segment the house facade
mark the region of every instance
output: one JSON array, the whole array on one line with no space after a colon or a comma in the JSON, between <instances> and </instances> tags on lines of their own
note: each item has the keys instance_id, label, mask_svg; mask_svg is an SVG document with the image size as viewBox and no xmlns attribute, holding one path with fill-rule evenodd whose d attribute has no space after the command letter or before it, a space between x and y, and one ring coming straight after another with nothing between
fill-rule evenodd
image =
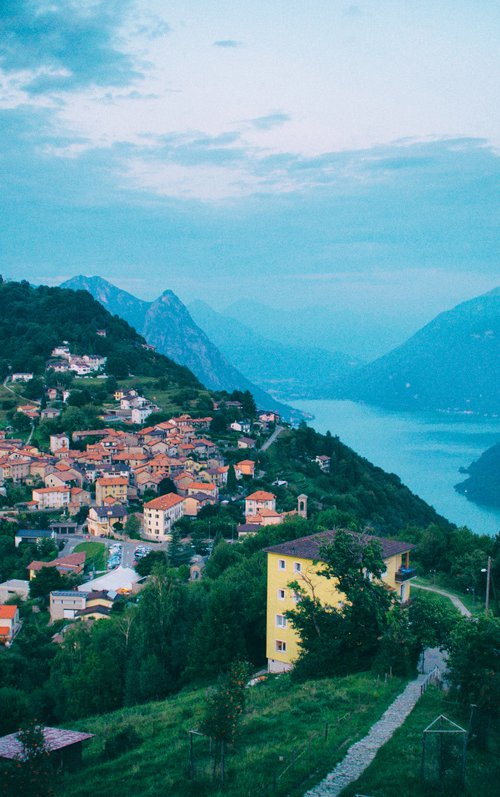
<instances>
[{"instance_id":1,"label":"house facade","mask_svg":"<svg viewBox=\"0 0 500 797\"><path fill-rule=\"evenodd\" d=\"M105 500L110 498L114 501L122 504L126 504L127 498L128 479L124 477L101 477L96 480L96 505L101 506L108 502Z\"/></svg>"},{"instance_id":2,"label":"house facade","mask_svg":"<svg viewBox=\"0 0 500 797\"><path fill-rule=\"evenodd\" d=\"M280 672L290 670L300 651L298 634L292 627L285 613L296 608L298 596L290 584L296 581L310 596L313 592L323 605L338 607L345 596L337 589L335 580L317 574L322 565L318 555L322 546L333 542L336 531L328 531L290 541L267 549L268 563L266 651L269 672ZM382 580L402 603L410 598L410 581L417 573L409 566L409 552L415 546L398 540L364 535L357 535L367 542L375 541L380 544L386 569L382 576Z\"/></svg>"},{"instance_id":3,"label":"house facade","mask_svg":"<svg viewBox=\"0 0 500 797\"><path fill-rule=\"evenodd\" d=\"M20 625L19 610L16 605L0 605L0 644L10 645Z\"/></svg>"},{"instance_id":4,"label":"house facade","mask_svg":"<svg viewBox=\"0 0 500 797\"><path fill-rule=\"evenodd\" d=\"M254 516L258 514L260 510L267 510L276 511L276 496L272 493L263 490L259 490L249 494L245 500L245 517Z\"/></svg>"},{"instance_id":5,"label":"house facade","mask_svg":"<svg viewBox=\"0 0 500 797\"><path fill-rule=\"evenodd\" d=\"M160 541L165 541L170 539L172 525L183 516L184 512L183 505L183 497L173 493L169 493L144 504L144 531L143 536L148 539Z\"/></svg>"},{"instance_id":6,"label":"house facade","mask_svg":"<svg viewBox=\"0 0 500 797\"><path fill-rule=\"evenodd\" d=\"M116 524L120 523L123 527L127 520L127 510L119 504L108 506L99 506L90 508L87 523L88 532L93 536L106 536L114 533Z\"/></svg>"},{"instance_id":7,"label":"house facade","mask_svg":"<svg viewBox=\"0 0 500 797\"><path fill-rule=\"evenodd\" d=\"M32 492L32 499L37 505L39 509L60 509L69 506L71 499L71 488L66 486L62 486L58 487L50 487L35 489Z\"/></svg>"}]
</instances>

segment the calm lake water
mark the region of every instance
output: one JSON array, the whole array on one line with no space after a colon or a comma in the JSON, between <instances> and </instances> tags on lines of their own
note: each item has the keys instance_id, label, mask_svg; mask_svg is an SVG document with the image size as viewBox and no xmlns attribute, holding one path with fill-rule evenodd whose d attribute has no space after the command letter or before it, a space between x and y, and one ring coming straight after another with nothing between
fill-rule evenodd
<instances>
[{"instance_id":1,"label":"calm lake water","mask_svg":"<svg viewBox=\"0 0 500 797\"><path fill-rule=\"evenodd\" d=\"M459 468L467 466L485 450L500 440L500 420L429 414L421 415L391 412L355 402L318 400L295 402L297 408L315 416L309 423L319 432L330 431L357 452L388 472L396 473L407 486L444 516L458 525L465 525L477 533L495 534L500 531L500 510L490 509L470 502L452 488L467 477L459 473Z\"/></svg>"}]
</instances>

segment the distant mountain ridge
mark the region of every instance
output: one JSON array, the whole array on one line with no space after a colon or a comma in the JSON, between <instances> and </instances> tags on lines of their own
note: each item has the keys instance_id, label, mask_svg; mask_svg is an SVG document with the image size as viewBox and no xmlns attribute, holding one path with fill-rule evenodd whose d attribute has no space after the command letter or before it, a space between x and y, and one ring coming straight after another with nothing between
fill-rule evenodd
<instances>
[{"instance_id":1,"label":"distant mountain ridge","mask_svg":"<svg viewBox=\"0 0 500 797\"><path fill-rule=\"evenodd\" d=\"M462 303L438 316L400 346L356 372L347 383L338 386L338 397L350 398L392 409L415 410L427 409L444 411L500 414L500 287L487 293Z\"/></svg>"},{"instance_id":2,"label":"distant mountain ridge","mask_svg":"<svg viewBox=\"0 0 500 797\"><path fill-rule=\"evenodd\" d=\"M289 419L295 412L252 383L232 365L193 320L187 308L171 290L167 290L153 302L141 300L98 276L89 277L80 275L64 282L60 287L75 290L86 290L110 312L124 319L161 353L191 370L206 387L212 390L250 390L259 406L277 411Z\"/></svg>"},{"instance_id":3,"label":"distant mountain ridge","mask_svg":"<svg viewBox=\"0 0 500 797\"><path fill-rule=\"evenodd\" d=\"M349 375L360 365L359 361L342 353L336 353L312 346L307 348L293 343L286 345L259 334L233 317L218 313L200 299L189 304L188 308L196 322L225 355L244 373L262 388L285 400L304 399L331 398L336 381Z\"/></svg>"}]
</instances>

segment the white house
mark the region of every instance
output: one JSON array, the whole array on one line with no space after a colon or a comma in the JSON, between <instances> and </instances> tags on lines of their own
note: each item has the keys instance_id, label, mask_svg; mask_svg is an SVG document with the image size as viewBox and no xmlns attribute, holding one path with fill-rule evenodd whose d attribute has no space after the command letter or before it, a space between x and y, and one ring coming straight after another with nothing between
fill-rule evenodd
<instances>
[{"instance_id":1,"label":"white house","mask_svg":"<svg viewBox=\"0 0 500 797\"><path fill-rule=\"evenodd\" d=\"M173 493L168 493L144 504L144 536L149 539L164 541L169 539L172 525L183 516L184 512L183 503L183 497Z\"/></svg>"}]
</instances>

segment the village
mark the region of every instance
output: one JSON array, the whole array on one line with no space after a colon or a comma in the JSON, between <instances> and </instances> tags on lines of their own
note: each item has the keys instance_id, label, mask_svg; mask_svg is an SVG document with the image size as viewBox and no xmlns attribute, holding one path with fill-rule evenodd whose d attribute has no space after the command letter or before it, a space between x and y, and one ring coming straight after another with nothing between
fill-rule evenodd
<instances>
[{"instance_id":1,"label":"village","mask_svg":"<svg viewBox=\"0 0 500 797\"><path fill-rule=\"evenodd\" d=\"M21 630L18 605L33 594L33 583L43 571L52 570L70 579L71 589L53 589L47 594L50 622L107 619L116 598L135 595L148 579L136 572L137 563L154 550L167 551L177 524L183 519L194 520L217 507L238 506L230 536L233 543L257 532L263 526L278 524L291 516L307 517L307 495L299 496L296 510L278 512L275 493L251 488L254 478L265 474L258 470L258 443L265 450L285 426L276 412L256 411L254 417L244 417L242 402L226 401L223 408L234 418L228 424L222 445L211 432L213 416L195 417L185 413L151 425L143 425L160 408L134 389L117 389L114 394L115 406L101 417L108 427L51 434L47 451L31 443L0 430L0 495L6 496L10 487L22 487L30 492L30 499L1 510L2 519L16 524L22 516L27 527L16 531L15 547L31 544L40 554L26 565L26 579L9 578L0 584L0 641L9 647ZM73 356L66 342L53 350L46 369L85 376L98 374L104 377L105 357ZM48 387L44 410L34 403L18 405L17 410L35 422L42 418L54 418L71 392ZM194 553L189 562L191 580L200 579L212 546L208 540L205 557ZM101 569L87 555L97 542L102 550ZM34 378L32 373L13 373L10 382L28 384ZM329 456L317 457L318 468L324 472L329 466ZM183 524L181 542L189 543L189 531ZM38 518L36 525L29 522L30 516ZM214 400L214 412L221 408ZM40 518L47 517L41 528ZM63 637L54 634L55 642Z\"/></svg>"}]
</instances>

